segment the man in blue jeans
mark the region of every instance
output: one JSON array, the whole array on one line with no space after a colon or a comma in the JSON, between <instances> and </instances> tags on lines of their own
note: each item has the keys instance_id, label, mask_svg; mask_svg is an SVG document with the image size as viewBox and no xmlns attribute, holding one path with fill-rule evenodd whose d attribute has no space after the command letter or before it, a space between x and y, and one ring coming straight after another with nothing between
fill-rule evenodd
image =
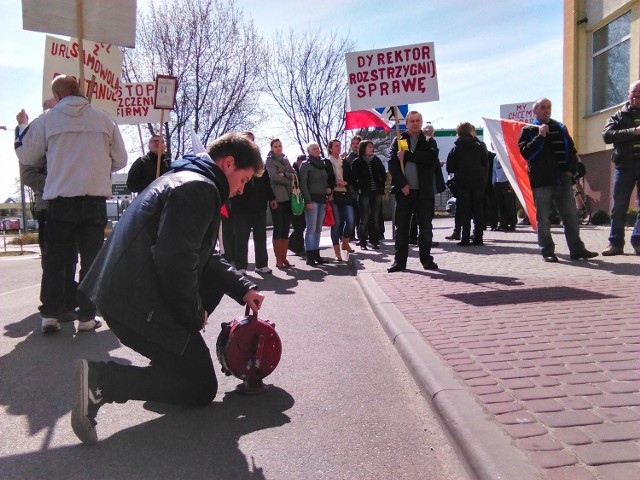
<instances>
[{"instance_id":1,"label":"man in blue jeans","mask_svg":"<svg viewBox=\"0 0 640 480\"><path fill-rule=\"evenodd\" d=\"M559 258L555 255L555 245L552 238L549 217L554 203L559 213L563 224L565 237L569 248L571 260L588 259L596 257L597 253L587 250L580 237L577 210L573 190L573 176L576 171L577 156L574 143L563 124L551 118L551 101L546 98L540 98L534 103L533 112L536 118L533 122L534 126L526 126L520 133L519 146L522 156L527 160L529 177L536 208L538 242L544 262L557 263Z\"/></svg>"},{"instance_id":2,"label":"man in blue jeans","mask_svg":"<svg viewBox=\"0 0 640 480\"><path fill-rule=\"evenodd\" d=\"M611 218L611 229L609 239L609 246L601 253L605 256L622 255L625 242L625 235L626 215L629 205L632 192L636 187L638 194L638 213L630 241L636 255L640 255L640 81L636 81L630 86L628 94L628 102L609 119L603 131L603 136L605 143L614 145L612 159L615 165L613 192L613 204Z\"/></svg>"},{"instance_id":3,"label":"man in blue jeans","mask_svg":"<svg viewBox=\"0 0 640 480\"><path fill-rule=\"evenodd\" d=\"M44 333L60 331L59 319L66 311L64 299L67 285L65 273L73 255L80 254L80 282L85 277L104 241L104 230L107 221L106 199L112 196L111 173L123 168L127 162L127 153L117 125L109 114L93 107L83 95L74 77L61 75L55 78L51 85L53 96L59 102L52 108L47 110L27 126L27 117L24 110L18 114L19 135L15 143L16 152L21 163L27 166L47 166L47 175L42 198L48 202L45 235L45 252L43 256L40 299L41 327ZM86 296L78 292L78 331L91 331L101 326L101 320L96 317L96 307Z\"/></svg>"}]
</instances>

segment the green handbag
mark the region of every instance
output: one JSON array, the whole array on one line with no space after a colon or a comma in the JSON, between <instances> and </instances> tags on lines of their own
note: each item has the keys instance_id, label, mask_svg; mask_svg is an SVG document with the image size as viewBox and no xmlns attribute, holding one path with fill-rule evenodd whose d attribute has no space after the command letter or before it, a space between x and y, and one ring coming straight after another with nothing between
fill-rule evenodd
<instances>
[{"instance_id":1,"label":"green handbag","mask_svg":"<svg viewBox=\"0 0 640 480\"><path fill-rule=\"evenodd\" d=\"M293 215L300 215L304 212L305 206L304 199L300 189L298 178L296 174L294 173L292 181L291 207Z\"/></svg>"}]
</instances>

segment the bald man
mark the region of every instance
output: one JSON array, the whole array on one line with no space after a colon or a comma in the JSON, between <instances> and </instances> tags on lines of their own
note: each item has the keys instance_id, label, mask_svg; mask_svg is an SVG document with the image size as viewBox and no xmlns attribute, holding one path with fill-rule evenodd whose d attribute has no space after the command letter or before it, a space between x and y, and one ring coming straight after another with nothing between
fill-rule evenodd
<instances>
[{"instance_id":1,"label":"bald man","mask_svg":"<svg viewBox=\"0 0 640 480\"><path fill-rule=\"evenodd\" d=\"M549 217L554 204L561 217L566 241L569 248L571 260L590 259L596 257L597 253L587 250L581 239L576 204L573 189L573 176L576 172L577 154L573 141L564 125L551 118L551 101L546 98L540 98L534 103L533 112L535 116L534 125L523 128L519 140L519 150L528 163L528 172L536 209L536 216L538 243L544 262L555 263L559 261L555 253L555 245L552 237Z\"/></svg>"},{"instance_id":2,"label":"bald man","mask_svg":"<svg viewBox=\"0 0 640 480\"><path fill-rule=\"evenodd\" d=\"M71 76L59 75L51 83L53 96L58 103L44 112L27 126L25 118L18 117L20 133L14 145L21 165L46 167L47 175L42 198L48 202L45 236L46 254L43 259L43 271L40 296L41 327L44 334L61 330L59 318L65 311L65 265L77 248L80 255L80 282L84 278L104 241L104 230L107 221L106 200L112 196L111 173L123 168L127 162L126 150L119 130L114 120L108 113L93 107L81 93L77 81ZM96 315L96 306L83 294L78 292L78 332L91 331L101 326L101 321Z\"/></svg>"}]
</instances>

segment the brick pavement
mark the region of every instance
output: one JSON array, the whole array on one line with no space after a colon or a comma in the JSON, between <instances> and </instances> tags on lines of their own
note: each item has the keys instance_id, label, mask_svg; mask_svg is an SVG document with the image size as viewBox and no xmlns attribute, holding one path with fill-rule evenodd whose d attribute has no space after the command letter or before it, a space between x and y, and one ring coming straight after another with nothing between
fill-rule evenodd
<instances>
[{"instance_id":1,"label":"brick pavement","mask_svg":"<svg viewBox=\"0 0 640 480\"><path fill-rule=\"evenodd\" d=\"M512 444L524 452L541 477L547 480L621 480L640 479L640 286L640 257L633 255L630 245L625 256L599 257L591 261L570 261L561 228L553 228L560 264L544 264L537 250L535 233L528 226L511 233L487 232L483 247L460 247L443 239L451 231L452 219L435 219L435 239L442 244L433 251L439 272L425 272L420 266L416 251L412 252L407 271L388 275L386 268L391 261L393 248L391 240L379 252L358 252L353 255L358 275L367 273L404 317L424 338L457 379L464 384L490 419L508 434ZM581 230L586 247L599 252L607 245L608 227L587 226Z\"/></svg>"}]
</instances>

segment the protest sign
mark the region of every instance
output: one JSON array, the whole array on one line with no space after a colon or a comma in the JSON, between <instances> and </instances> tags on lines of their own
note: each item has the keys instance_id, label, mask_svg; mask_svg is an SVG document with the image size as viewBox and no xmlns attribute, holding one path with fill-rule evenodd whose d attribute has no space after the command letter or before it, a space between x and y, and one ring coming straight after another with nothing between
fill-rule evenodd
<instances>
[{"instance_id":1,"label":"protest sign","mask_svg":"<svg viewBox=\"0 0 640 480\"><path fill-rule=\"evenodd\" d=\"M113 45L86 41L84 45L84 70L87 81L86 91L92 93L92 105L107 111L115 118L118 101L119 80L122 68L123 55L119 48ZM74 39L67 41L47 35L45 45L45 53L43 75L43 101L52 97L51 82L56 76L61 74L70 75L78 78L78 57L80 53L78 42ZM95 74L95 82L90 82L91 76Z\"/></svg>"},{"instance_id":2,"label":"protest sign","mask_svg":"<svg viewBox=\"0 0 640 480\"><path fill-rule=\"evenodd\" d=\"M346 53L346 58L348 85L351 106L353 110L393 106L402 104L426 102L439 100L434 44L428 43L374 50Z\"/></svg>"},{"instance_id":3,"label":"protest sign","mask_svg":"<svg viewBox=\"0 0 640 480\"><path fill-rule=\"evenodd\" d=\"M520 103L500 105L500 118L509 120L513 120L526 123L531 123L535 117L533 113L533 106L534 102L522 102Z\"/></svg>"},{"instance_id":4,"label":"protest sign","mask_svg":"<svg viewBox=\"0 0 640 480\"><path fill-rule=\"evenodd\" d=\"M161 109L154 109L155 86L155 82L146 82L142 83L124 83L120 84L116 120L118 124L128 124L132 125L144 123L159 123L161 116Z\"/></svg>"},{"instance_id":5,"label":"protest sign","mask_svg":"<svg viewBox=\"0 0 640 480\"><path fill-rule=\"evenodd\" d=\"M82 33L83 39L134 48L135 44L136 16L136 0L82 0ZM23 29L33 31L63 35L71 37L79 37L77 12L78 5L77 0L22 0Z\"/></svg>"}]
</instances>

